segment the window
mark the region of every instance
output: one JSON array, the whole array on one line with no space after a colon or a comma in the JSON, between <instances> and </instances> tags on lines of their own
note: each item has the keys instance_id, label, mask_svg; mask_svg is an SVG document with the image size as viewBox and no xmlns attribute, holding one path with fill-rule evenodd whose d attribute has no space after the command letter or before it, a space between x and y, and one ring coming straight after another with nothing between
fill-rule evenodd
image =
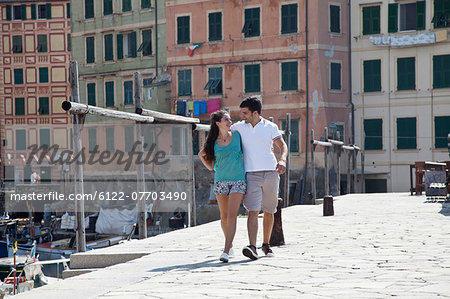
<instances>
[{"instance_id":1,"label":"window","mask_svg":"<svg viewBox=\"0 0 450 299\"><path fill-rule=\"evenodd\" d=\"M434 28L443 28L450 27L450 1L446 0L434 0L434 16L432 20L433 24L434 24Z\"/></svg>"},{"instance_id":2,"label":"window","mask_svg":"<svg viewBox=\"0 0 450 299\"><path fill-rule=\"evenodd\" d=\"M51 4L49 3L45 4L42 4L38 5L38 19L50 19L52 18L51 11Z\"/></svg>"},{"instance_id":3,"label":"window","mask_svg":"<svg viewBox=\"0 0 450 299\"><path fill-rule=\"evenodd\" d=\"M291 119L290 128L291 133L290 138L290 152L298 153L299 151L299 120L295 120ZM286 120L282 120L281 125L282 130L286 130ZM285 134L284 133L283 137L286 142L287 140L287 135Z\"/></svg>"},{"instance_id":4,"label":"window","mask_svg":"<svg viewBox=\"0 0 450 299\"><path fill-rule=\"evenodd\" d=\"M96 106L96 88L95 83L88 83L87 86L87 99L88 105L95 106Z\"/></svg>"},{"instance_id":5,"label":"window","mask_svg":"<svg viewBox=\"0 0 450 299\"><path fill-rule=\"evenodd\" d=\"M23 52L22 41L22 36L13 36L13 47L12 49L13 53L21 53Z\"/></svg>"},{"instance_id":6,"label":"window","mask_svg":"<svg viewBox=\"0 0 450 299\"><path fill-rule=\"evenodd\" d=\"M38 41L37 51L40 53L46 53L48 51L47 42L47 35L43 34L45 35L37 35L37 43Z\"/></svg>"},{"instance_id":7,"label":"window","mask_svg":"<svg viewBox=\"0 0 450 299\"><path fill-rule=\"evenodd\" d=\"M151 42L152 35L152 31L150 30L143 30L142 33L142 42L140 46L137 51L139 52L142 51L142 55L144 56L148 56L152 55L152 40Z\"/></svg>"},{"instance_id":8,"label":"window","mask_svg":"<svg viewBox=\"0 0 450 299\"><path fill-rule=\"evenodd\" d=\"M390 33L397 32L400 27L400 31L421 30L425 30L425 1L417 1L419 2L402 3L398 4L394 3L389 4L388 13L388 30Z\"/></svg>"},{"instance_id":9,"label":"window","mask_svg":"<svg viewBox=\"0 0 450 299\"><path fill-rule=\"evenodd\" d=\"M129 58L134 58L137 56L136 37L136 32L129 32L131 33L118 34L117 37L117 53L118 59Z\"/></svg>"},{"instance_id":10,"label":"window","mask_svg":"<svg viewBox=\"0 0 450 299\"><path fill-rule=\"evenodd\" d=\"M208 68L208 74L209 78L207 83L204 88L204 89L209 91L209 95L222 94L222 67L216 67L212 68Z\"/></svg>"},{"instance_id":11,"label":"window","mask_svg":"<svg viewBox=\"0 0 450 299\"><path fill-rule=\"evenodd\" d=\"M245 92L247 93L256 92L260 92L260 66L261 65L258 64L254 65L245 65L245 70L244 68L245 76Z\"/></svg>"},{"instance_id":12,"label":"window","mask_svg":"<svg viewBox=\"0 0 450 299\"><path fill-rule=\"evenodd\" d=\"M17 116L21 116L25 115L25 99L23 98L15 98L15 115Z\"/></svg>"},{"instance_id":13,"label":"window","mask_svg":"<svg viewBox=\"0 0 450 299\"><path fill-rule=\"evenodd\" d=\"M93 37L87 37L86 40L86 63L94 63L95 61L95 38Z\"/></svg>"},{"instance_id":14,"label":"window","mask_svg":"<svg viewBox=\"0 0 450 299\"><path fill-rule=\"evenodd\" d=\"M190 17L188 16L177 17L177 44L181 44L190 43Z\"/></svg>"},{"instance_id":15,"label":"window","mask_svg":"<svg viewBox=\"0 0 450 299\"><path fill-rule=\"evenodd\" d=\"M13 20L26 20L26 6L24 3L23 5L13 6Z\"/></svg>"},{"instance_id":16,"label":"window","mask_svg":"<svg viewBox=\"0 0 450 299\"><path fill-rule=\"evenodd\" d=\"M147 125L143 127L144 132L143 133L144 137L144 141L143 150L149 152L156 145L154 141L154 130L152 126L151 125Z\"/></svg>"},{"instance_id":17,"label":"window","mask_svg":"<svg viewBox=\"0 0 450 299\"><path fill-rule=\"evenodd\" d=\"M337 124L336 127L337 127L337 131L339 134L339 136L336 136L336 140L345 142L345 134L344 125Z\"/></svg>"},{"instance_id":18,"label":"window","mask_svg":"<svg viewBox=\"0 0 450 299\"><path fill-rule=\"evenodd\" d=\"M245 37L256 37L260 35L260 8L252 8L248 9L245 9L245 22L242 31Z\"/></svg>"},{"instance_id":19,"label":"window","mask_svg":"<svg viewBox=\"0 0 450 299\"><path fill-rule=\"evenodd\" d=\"M85 0L85 18L87 19L94 18L94 0Z\"/></svg>"},{"instance_id":20,"label":"window","mask_svg":"<svg viewBox=\"0 0 450 299\"><path fill-rule=\"evenodd\" d=\"M296 91L298 88L298 62L294 61L296 62L286 62L281 64L282 78L282 82L281 87L282 91Z\"/></svg>"},{"instance_id":21,"label":"window","mask_svg":"<svg viewBox=\"0 0 450 299\"><path fill-rule=\"evenodd\" d=\"M415 88L415 57L412 57L408 58L398 58L397 61L397 89L400 90L414 90Z\"/></svg>"},{"instance_id":22,"label":"window","mask_svg":"<svg viewBox=\"0 0 450 299\"><path fill-rule=\"evenodd\" d=\"M26 130L16 130L16 150L26 150Z\"/></svg>"},{"instance_id":23,"label":"window","mask_svg":"<svg viewBox=\"0 0 450 299\"><path fill-rule=\"evenodd\" d=\"M330 66L330 89L333 90L341 90L341 63L331 63Z\"/></svg>"},{"instance_id":24,"label":"window","mask_svg":"<svg viewBox=\"0 0 450 299\"><path fill-rule=\"evenodd\" d=\"M106 107L114 107L114 81L109 81L111 82L105 82L105 87Z\"/></svg>"},{"instance_id":25,"label":"window","mask_svg":"<svg viewBox=\"0 0 450 299\"><path fill-rule=\"evenodd\" d=\"M371 6L369 7L363 7L362 12L363 10L363 35L374 34L379 34L380 32L380 6Z\"/></svg>"},{"instance_id":26,"label":"window","mask_svg":"<svg viewBox=\"0 0 450 299\"><path fill-rule=\"evenodd\" d=\"M293 33L297 33L298 29L297 28L298 19L297 21L297 13L298 9L297 8L297 4L289 4L287 5L282 5L281 10L281 32L282 34ZM259 19L259 15L258 13L258 17Z\"/></svg>"},{"instance_id":27,"label":"window","mask_svg":"<svg viewBox=\"0 0 450 299\"><path fill-rule=\"evenodd\" d=\"M382 119L365 119L364 122L364 149L367 150L382 150L383 148L382 123Z\"/></svg>"},{"instance_id":28,"label":"window","mask_svg":"<svg viewBox=\"0 0 450 299\"><path fill-rule=\"evenodd\" d=\"M89 146L89 153L94 153L98 150L96 148L97 142L96 129L90 129L88 130Z\"/></svg>"},{"instance_id":29,"label":"window","mask_svg":"<svg viewBox=\"0 0 450 299\"><path fill-rule=\"evenodd\" d=\"M185 69L183 70L179 70L178 73L178 96L191 96L191 70L189 69Z\"/></svg>"},{"instance_id":30,"label":"window","mask_svg":"<svg viewBox=\"0 0 450 299\"><path fill-rule=\"evenodd\" d=\"M67 3L66 6L66 14L68 19L72 18L71 17L70 3Z\"/></svg>"},{"instance_id":31,"label":"window","mask_svg":"<svg viewBox=\"0 0 450 299\"><path fill-rule=\"evenodd\" d=\"M50 114L49 103L49 98L47 97L40 97L39 100L39 107L38 111L40 115L48 115Z\"/></svg>"},{"instance_id":32,"label":"window","mask_svg":"<svg viewBox=\"0 0 450 299\"><path fill-rule=\"evenodd\" d=\"M103 0L103 16L112 15L113 11L113 7L112 0Z\"/></svg>"},{"instance_id":33,"label":"window","mask_svg":"<svg viewBox=\"0 0 450 299\"><path fill-rule=\"evenodd\" d=\"M23 84L24 82L23 73L23 69L14 69L14 84Z\"/></svg>"},{"instance_id":34,"label":"window","mask_svg":"<svg viewBox=\"0 0 450 299\"><path fill-rule=\"evenodd\" d=\"M114 142L114 128L106 128L106 151L111 153L114 152L114 147L115 149Z\"/></svg>"},{"instance_id":35,"label":"window","mask_svg":"<svg viewBox=\"0 0 450 299\"><path fill-rule=\"evenodd\" d=\"M335 33L341 33L340 24L340 6L332 5L329 6L330 22L330 32Z\"/></svg>"},{"instance_id":36,"label":"window","mask_svg":"<svg viewBox=\"0 0 450 299\"><path fill-rule=\"evenodd\" d=\"M131 7L132 3L131 5L131 0L122 0L122 10L123 12L127 12L131 11L132 8Z\"/></svg>"},{"instance_id":37,"label":"window","mask_svg":"<svg viewBox=\"0 0 450 299\"><path fill-rule=\"evenodd\" d=\"M134 135L134 127L126 127L125 130L125 152L130 152L133 150L134 142L135 142Z\"/></svg>"},{"instance_id":38,"label":"window","mask_svg":"<svg viewBox=\"0 0 450 299\"><path fill-rule=\"evenodd\" d=\"M381 91L381 60L371 60L367 61L364 61L364 92L370 92Z\"/></svg>"},{"instance_id":39,"label":"window","mask_svg":"<svg viewBox=\"0 0 450 299\"><path fill-rule=\"evenodd\" d=\"M450 116L437 116L439 117L435 117L435 148L446 148L447 146L447 137L449 133L450 135Z\"/></svg>"},{"instance_id":40,"label":"window","mask_svg":"<svg viewBox=\"0 0 450 299\"><path fill-rule=\"evenodd\" d=\"M105 57L105 61L113 61L113 36L112 34L108 34L104 36L104 45Z\"/></svg>"},{"instance_id":41,"label":"window","mask_svg":"<svg viewBox=\"0 0 450 299\"><path fill-rule=\"evenodd\" d=\"M40 146L45 146L50 147L50 130L48 129L40 129Z\"/></svg>"},{"instance_id":42,"label":"window","mask_svg":"<svg viewBox=\"0 0 450 299\"><path fill-rule=\"evenodd\" d=\"M31 4L30 9L31 7L31 18L32 20L36 20L37 17L36 12L36 4Z\"/></svg>"},{"instance_id":43,"label":"window","mask_svg":"<svg viewBox=\"0 0 450 299\"><path fill-rule=\"evenodd\" d=\"M397 149L416 149L417 145L416 142L416 117L410 118L397 118Z\"/></svg>"},{"instance_id":44,"label":"window","mask_svg":"<svg viewBox=\"0 0 450 299\"><path fill-rule=\"evenodd\" d=\"M208 15L209 27L209 41L218 41L222 40L222 13L220 12L214 12L216 13L211 13Z\"/></svg>"},{"instance_id":45,"label":"window","mask_svg":"<svg viewBox=\"0 0 450 299\"><path fill-rule=\"evenodd\" d=\"M141 0L141 9L149 9L151 6L151 1L149 0Z\"/></svg>"},{"instance_id":46,"label":"window","mask_svg":"<svg viewBox=\"0 0 450 299\"><path fill-rule=\"evenodd\" d=\"M133 105L133 81L125 81L124 84L124 105Z\"/></svg>"},{"instance_id":47,"label":"window","mask_svg":"<svg viewBox=\"0 0 450 299\"><path fill-rule=\"evenodd\" d=\"M71 39L71 34L67 34L67 47L68 51L71 51L72 44Z\"/></svg>"},{"instance_id":48,"label":"window","mask_svg":"<svg viewBox=\"0 0 450 299\"><path fill-rule=\"evenodd\" d=\"M441 55L437 56L433 56L433 88L449 88L450 86L450 55Z\"/></svg>"},{"instance_id":49,"label":"window","mask_svg":"<svg viewBox=\"0 0 450 299\"><path fill-rule=\"evenodd\" d=\"M41 67L43 68L39 68L39 83L48 83L49 81L48 72L48 68L46 67Z\"/></svg>"}]
</instances>

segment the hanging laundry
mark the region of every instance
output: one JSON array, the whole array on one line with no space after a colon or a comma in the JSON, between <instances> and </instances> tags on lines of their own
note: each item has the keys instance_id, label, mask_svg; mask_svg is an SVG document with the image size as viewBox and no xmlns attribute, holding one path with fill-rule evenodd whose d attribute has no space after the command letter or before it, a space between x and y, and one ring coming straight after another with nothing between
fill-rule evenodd
<instances>
[{"instance_id":1,"label":"hanging laundry","mask_svg":"<svg viewBox=\"0 0 450 299\"><path fill-rule=\"evenodd\" d=\"M207 102L207 110L208 114L210 114L216 111L220 110L220 99L218 98L216 99L212 99Z\"/></svg>"},{"instance_id":2,"label":"hanging laundry","mask_svg":"<svg viewBox=\"0 0 450 299\"><path fill-rule=\"evenodd\" d=\"M207 113L207 101L200 101L201 105L201 109L200 113L203 114Z\"/></svg>"},{"instance_id":3,"label":"hanging laundry","mask_svg":"<svg viewBox=\"0 0 450 299\"><path fill-rule=\"evenodd\" d=\"M193 102L194 108L194 116L200 116L201 112L201 105L199 104L202 104L198 101L194 101L196 102Z\"/></svg>"},{"instance_id":4,"label":"hanging laundry","mask_svg":"<svg viewBox=\"0 0 450 299\"><path fill-rule=\"evenodd\" d=\"M187 105L186 101L178 101L177 104L177 115L186 116L186 111Z\"/></svg>"},{"instance_id":5,"label":"hanging laundry","mask_svg":"<svg viewBox=\"0 0 450 299\"><path fill-rule=\"evenodd\" d=\"M193 101L189 101L188 104L188 110L194 110L194 102Z\"/></svg>"}]
</instances>

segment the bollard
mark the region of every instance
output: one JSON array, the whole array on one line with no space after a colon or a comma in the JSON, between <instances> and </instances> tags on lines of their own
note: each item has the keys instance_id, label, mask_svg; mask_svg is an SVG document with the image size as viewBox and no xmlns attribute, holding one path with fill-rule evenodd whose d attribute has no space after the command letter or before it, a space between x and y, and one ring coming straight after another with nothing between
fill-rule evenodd
<instances>
[{"instance_id":1,"label":"bollard","mask_svg":"<svg viewBox=\"0 0 450 299\"><path fill-rule=\"evenodd\" d=\"M333 202L333 197L331 196L326 196L324 197L323 208L323 216L332 216L334 215Z\"/></svg>"}]
</instances>

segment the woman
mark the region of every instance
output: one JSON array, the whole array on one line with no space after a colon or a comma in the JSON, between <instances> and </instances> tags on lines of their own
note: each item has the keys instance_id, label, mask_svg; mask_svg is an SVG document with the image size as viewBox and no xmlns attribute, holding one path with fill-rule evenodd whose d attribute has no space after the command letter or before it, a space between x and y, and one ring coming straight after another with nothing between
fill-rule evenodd
<instances>
[{"instance_id":1,"label":"woman","mask_svg":"<svg viewBox=\"0 0 450 299\"><path fill-rule=\"evenodd\" d=\"M233 256L232 249L232 243L236 230L236 220L238 211L246 190L245 174L242 153L240 134L237 132L231 132L230 127L232 123L228 113L221 110L211 114L211 119L210 130L207 139L203 148L198 155L205 166L210 170L215 171L214 186L214 191L219 207L221 219L221 225L225 238L225 243L224 250L219 259L224 263L228 262L229 256Z\"/></svg>"}]
</instances>

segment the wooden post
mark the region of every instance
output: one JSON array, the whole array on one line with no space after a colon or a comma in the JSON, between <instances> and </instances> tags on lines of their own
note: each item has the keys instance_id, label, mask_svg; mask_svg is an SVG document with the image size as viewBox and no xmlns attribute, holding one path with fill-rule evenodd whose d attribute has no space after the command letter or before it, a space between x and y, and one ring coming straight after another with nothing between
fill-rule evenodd
<instances>
[{"instance_id":1,"label":"wooden post","mask_svg":"<svg viewBox=\"0 0 450 299\"><path fill-rule=\"evenodd\" d=\"M363 152L361 151L361 182L361 193L365 193L365 183L364 170L365 156Z\"/></svg>"},{"instance_id":2,"label":"wooden post","mask_svg":"<svg viewBox=\"0 0 450 299\"><path fill-rule=\"evenodd\" d=\"M353 157L352 155L353 161L352 165L353 167L353 183L354 193L357 193L357 156L358 152L355 148L353 151Z\"/></svg>"},{"instance_id":3,"label":"wooden post","mask_svg":"<svg viewBox=\"0 0 450 299\"><path fill-rule=\"evenodd\" d=\"M328 196L329 194L329 179L328 160L328 151L329 151L328 147L324 147L324 169L325 173L324 177L325 183L325 196ZM326 126L324 129L325 142L329 141L328 140L328 129Z\"/></svg>"},{"instance_id":4,"label":"wooden post","mask_svg":"<svg viewBox=\"0 0 450 299\"><path fill-rule=\"evenodd\" d=\"M191 184L192 188L191 191L192 195L191 200L190 200L188 205L189 213L189 217L188 226L196 226L197 223L196 210L195 185L194 161L193 144L192 135L191 133L188 137L186 147L187 145L187 154L190 160L191 169L190 178L191 178L193 183Z\"/></svg>"},{"instance_id":5,"label":"wooden post","mask_svg":"<svg viewBox=\"0 0 450 299\"><path fill-rule=\"evenodd\" d=\"M316 195L316 186L315 167L315 159L314 154L316 145L314 143L314 131L312 128L311 133L311 164L312 176L311 180L312 184L312 204L315 205Z\"/></svg>"},{"instance_id":6,"label":"wooden post","mask_svg":"<svg viewBox=\"0 0 450 299\"><path fill-rule=\"evenodd\" d=\"M282 219L281 215L283 203L283 199L279 197L278 202L277 211L274 215L274 222L271 235L270 242L269 242L271 246L280 246L285 244L284 236L282 226Z\"/></svg>"},{"instance_id":7,"label":"wooden post","mask_svg":"<svg viewBox=\"0 0 450 299\"><path fill-rule=\"evenodd\" d=\"M139 239L143 239L147 238L146 211L146 204L145 200L138 200L138 217ZM134 94L135 106L136 110L138 109L142 109L142 99L141 76L139 72L134 72L134 87L135 85ZM141 192L145 192L144 164L145 163L140 163L136 165L137 177L137 190L138 194L144 194ZM137 121L136 124L137 128L137 151L143 153L143 136L142 123Z\"/></svg>"},{"instance_id":8,"label":"wooden post","mask_svg":"<svg viewBox=\"0 0 450 299\"><path fill-rule=\"evenodd\" d=\"M286 113L286 122L285 133L287 146L288 150L286 162L286 170L284 176L284 207L288 207L290 205L289 198L289 177L290 169L289 171L290 163L290 149L291 121L291 117L290 113Z\"/></svg>"},{"instance_id":9,"label":"wooden post","mask_svg":"<svg viewBox=\"0 0 450 299\"><path fill-rule=\"evenodd\" d=\"M340 190L340 160L342 148L343 147L338 145L337 148L337 194L338 196L341 195ZM338 130L337 135L337 139L340 140L340 133Z\"/></svg>"},{"instance_id":10,"label":"wooden post","mask_svg":"<svg viewBox=\"0 0 450 299\"><path fill-rule=\"evenodd\" d=\"M351 192L351 160L352 151L348 151L348 156L347 179L347 194L350 194Z\"/></svg>"},{"instance_id":11,"label":"wooden post","mask_svg":"<svg viewBox=\"0 0 450 299\"><path fill-rule=\"evenodd\" d=\"M331 196L326 196L324 197L323 210L323 216L333 216L334 214L333 201L333 197Z\"/></svg>"},{"instance_id":12,"label":"wooden post","mask_svg":"<svg viewBox=\"0 0 450 299\"><path fill-rule=\"evenodd\" d=\"M74 163L75 171L74 175L75 181L75 194L84 194L83 178L82 155L78 155L81 151L82 147L81 138L81 127L84 122L84 115L75 115L74 113L73 118L74 140L73 144L74 148L74 153L77 157L77 163ZM84 207L84 202L78 199L75 203L76 225L76 240L77 252L85 252L86 250ZM76 61L70 61L71 87L71 95L72 99L75 103L79 103L78 65Z\"/></svg>"}]
</instances>

